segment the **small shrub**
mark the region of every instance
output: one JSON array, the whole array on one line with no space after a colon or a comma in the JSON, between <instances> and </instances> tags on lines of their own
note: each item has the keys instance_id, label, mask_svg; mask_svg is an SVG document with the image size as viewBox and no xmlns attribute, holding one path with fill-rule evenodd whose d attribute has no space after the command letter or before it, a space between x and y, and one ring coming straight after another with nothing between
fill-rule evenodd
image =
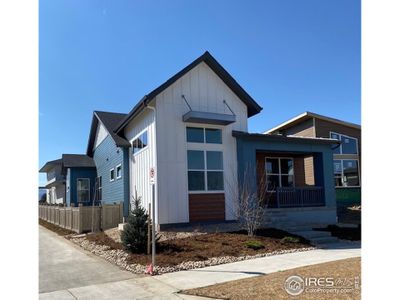
<instances>
[{"instance_id":1,"label":"small shrub","mask_svg":"<svg viewBox=\"0 0 400 300\"><path fill-rule=\"evenodd\" d=\"M252 240L245 242L245 246L248 248L255 250L257 250L265 248L265 247L262 242L253 240Z\"/></svg>"},{"instance_id":2,"label":"small shrub","mask_svg":"<svg viewBox=\"0 0 400 300\"><path fill-rule=\"evenodd\" d=\"M282 237L281 242L286 243L299 243L300 241L300 239L296 237L287 236L283 238Z\"/></svg>"},{"instance_id":3,"label":"small shrub","mask_svg":"<svg viewBox=\"0 0 400 300\"><path fill-rule=\"evenodd\" d=\"M130 213L127 219L127 223L124 227L124 229L121 234L121 240L126 249L127 249L134 253L145 253L147 248L148 226L148 215L145 210L140 204L141 198L137 196L133 198L133 208Z\"/></svg>"}]
</instances>

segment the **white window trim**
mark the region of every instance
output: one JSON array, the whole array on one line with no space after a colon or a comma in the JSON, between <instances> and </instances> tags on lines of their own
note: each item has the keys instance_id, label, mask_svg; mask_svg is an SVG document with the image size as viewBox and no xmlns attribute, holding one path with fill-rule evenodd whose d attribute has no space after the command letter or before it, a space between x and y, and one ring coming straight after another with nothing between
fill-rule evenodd
<instances>
[{"instance_id":1,"label":"white window trim","mask_svg":"<svg viewBox=\"0 0 400 300\"><path fill-rule=\"evenodd\" d=\"M189 169L188 165L187 167L187 172L192 171L199 171L204 172L204 180L205 189L203 190L189 190L189 183L188 186L188 193L191 194L197 194L201 193L203 194L220 193L224 193L225 191L225 174L224 169L217 169L208 170L206 153L207 151L212 152L221 152L222 154L222 162L223 166L222 167L224 168L224 154L222 150L206 149L187 149L187 151L201 151L203 152L204 160L204 169ZM208 190L207 177L207 172L209 171L222 172L223 176L223 183L224 189L220 190Z\"/></svg>"},{"instance_id":2,"label":"white window trim","mask_svg":"<svg viewBox=\"0 0 400 300\"><path fill-rule=\"evenodd\" d=\"M77 178L76 181L76 185L77 203L88 202L90 202L91 198L90 200L91 196L90 189L90 178ZM89 199L86 201L79 201L78 192L79 192L78 185L78 181L81 180L88 180L89 182L89 189L88 187L89 195Z\"/></svg>"},{"instance_id":3,"label":"white window trim","mask_svg":"<svg viewBox=\"0 0 400 300\"><path fill-rule=\"evenodd\" d=\"M115 173L116 179L118 179L122 178L122 168L122 164L118 164L115 168ZM120 167L121 169L121 173L119 177L118 175L118 167Z\"/></svg>"},{"instance_id":4,"label":"white window trim","mask_svg":"<svg viewBox=\"0 0 400 300\"><path fill-rule=\"evenodd\" d=\"M110 182L116 181L115 180L115 174L116 176L115 172L115 168L111 168L109 172L110 180ZM112 170L114 175L113 176L114 178L111 178L111 174Z\"/></svg>"},{"instance_id":5,"label":"white window trim","mask_svg":"<svg viewBox=\"0 0 400 300\"><path fill-rule=\"evenodd\" d=\"M265 157L264 160L264 168L266 176L271 175L275 175L279 176L279 187L282 187L282 181L281 177L282 175L287 176L293 176L293 188L295 188L296 187L295 178L294 157ZM286 173L282 173L281 168L281 159L291 159L293 164L293 175ZM278 161L279 173L268 173L267 170L266 165L267 159L278 159ZM276 190L270 190L267 192L276 192Z\"/></svg>"},{"instance_id":6,"label":"white window trim","mask_svg":"<svg viewBox=\"0 0 400 300\"><path fill-rule=\"evenodd\" d=\"M339 140L341 143L339 145L340 153L335 155L359 155L359 151L358 138L354 137L339 133L332 131L331 130L329 136L331 139L331 134L335 134L339 136ZM353 139L357 140L356 141L356 149L357 153L355 154L351 154L343 153L341 138L342 136L345 137Z\"/></svg>"},{"instance_id":7,"label":"white window trim","mask_svg":"<svg viewBox=\"0 0 400 300\"><path fill-rule=\"evenodd\" d=\"M333 161L337 160L341 161L341 180L343 184L344 170L343 165L343 161L348 160L353 160L357 161L357 167L358 175L359 185L355 186L336 186L335 184L335 188L343 189L354 188L360 188L361 186L360 170L359 159L345 158L346 159L338 158L334 158ZM336 176L336 175L334 172L334 180Z\"/></svg>"},{"instance_id":8,"label":"white window trim","mask_svg":"<svg viewBox=\"0 0 400 300\"><path fill-rule=\"evenodd\" d=\"M137 152L136 153L132 153L133 156L135 156L142 152L143 151L147 149L148 149L149 143L149 132L148 128L147 128L143 130L133 138L132 139L130 142L132 149L133 152L133 142L137 139L143 134L147 131L147 143L146 147L145 147L141 149Z\"/></svg>"}]
</instances>

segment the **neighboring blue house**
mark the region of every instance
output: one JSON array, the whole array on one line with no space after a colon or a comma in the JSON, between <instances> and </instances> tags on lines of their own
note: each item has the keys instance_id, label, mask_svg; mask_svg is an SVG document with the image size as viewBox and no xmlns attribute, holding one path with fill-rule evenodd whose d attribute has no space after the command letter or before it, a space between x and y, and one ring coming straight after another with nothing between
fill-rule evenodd
<instances>
[{"instance_id":1,"label":"neighboring blue house","mask_svg":"<svg viewBox=\"0 0 400 300\"><path fill-rule=\"evenodd\" d=\"M96 168L92 158L86 155L80 154L63 154L61 159L47 162L39 171L40 172L47 173L47 178L48 182L45 187L49 190L47 202L55 204L63 204L67 206L92 205L95 197Z\"/></svg>"},{"instance_id":2,"label":"neighboring blue house","mask_svg":"<svg viewBox=\"0 0 400 300\"><path fill-rule=\"evenodd\" d=\"M124 216L126 217L129 212L129 150L130 144L128 141L114 133L114 128L127 116L125 114L95 111L93 115L87 150L87 155L93 158L97 171L97 180L99 184L98 191L98 200L104 203L113 203L124 202Z\"/></svg>"}]
</instances>

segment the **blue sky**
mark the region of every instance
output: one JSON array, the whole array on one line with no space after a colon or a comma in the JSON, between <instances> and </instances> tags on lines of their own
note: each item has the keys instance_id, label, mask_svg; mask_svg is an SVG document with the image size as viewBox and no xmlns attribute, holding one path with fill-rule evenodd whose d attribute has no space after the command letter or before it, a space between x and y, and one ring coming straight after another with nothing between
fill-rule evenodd
<instances>
[{"instance_id":1,"label":"blue sky","mask_svg":"<svg viewBox=\"0 0 400 300\"><path fill-rule=\"evenodd\" d=\"M62 153L85 153L93 110L128 112L139 99L165 81L204 52L208 50L264 109L260 114L249 119L249 131L262 132L306 110L356 123L361 123L361 39L360 0L328 0L196 1L192 0L144 1L99 0L95 1L41 0L39 10L39 162L41 167L46 161L59 158ZM41 185L46 181L43 175L38 178Z\"/></svg>"}]
</instances>

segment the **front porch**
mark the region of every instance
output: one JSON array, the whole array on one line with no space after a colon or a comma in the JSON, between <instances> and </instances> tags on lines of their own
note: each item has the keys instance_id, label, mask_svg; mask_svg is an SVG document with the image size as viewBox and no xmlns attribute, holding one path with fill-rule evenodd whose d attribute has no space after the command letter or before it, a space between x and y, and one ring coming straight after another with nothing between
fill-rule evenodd
<instances>
[{"instance_id":1,"label":"front porch","mask_svg":"<svg viewBox=\"0 0 400 300\"><path fill-rule=\"evenodd\" d=\"M289 222L300 223L311 223L336 224L336 203L333 176L333 155L331 147L336 141L329 139L307 138L260 134L252 134L233 131L237 141L238 173L239 187L244 181L253 180L255 188L259 191L266 190L263 200L267 209L271 212L284 212Z\"/></svg>"},{"instance_id":2,"label":"front porch","mask_svg":"<svg viewBox=\"0 0 400 300\"><path fill-rule=\"evenodd\" d=\"M258 150L256 153L257 183L260 189L261 185L268 190L264 200L268 208L312 207L319 207L325 205L324 185L316 185L316 182L320 182L319 178L315 178L315 174L313 166L316 164L313 153L301 153L279 152L275 151L271 152Z\"/></svg>"}]
</instances>

